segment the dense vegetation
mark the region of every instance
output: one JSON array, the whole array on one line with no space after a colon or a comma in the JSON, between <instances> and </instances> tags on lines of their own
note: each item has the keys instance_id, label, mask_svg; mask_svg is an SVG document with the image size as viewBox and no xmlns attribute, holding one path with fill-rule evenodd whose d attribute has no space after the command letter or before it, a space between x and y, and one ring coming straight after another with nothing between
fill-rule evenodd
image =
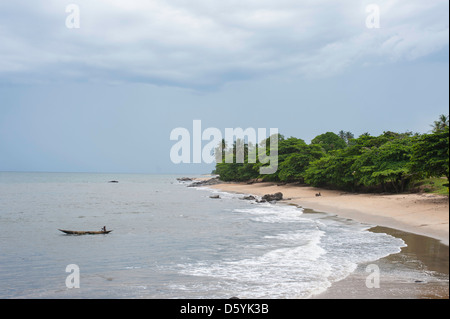
<instances>
[{"instance_id":1,"label":"dense vegetation","mask_svg":"<svg viewBox=\"0 0 450 319\"><path fill-rule=\"evenodd\" d=\"M244 163L225 163L225 154L223 157L224 161L217 164L215 172L223 181L246 181L254 179L261 179L265 181L290 182L304 183L318 187L324 187L354 191L378 191L399 193L410 190L417 182L425 178L446 177L446 184L448 188L449 170L449 116L442 115L439 120L434 122L432 132L425 134L386 132L379 136L371 136L368 132L355 139L352 133L342 131L337 134L330 132L316 136L309 145L302 140L294 137L286 138L282 135L278 134L278 153L279 165L276 173L269 175L259 175L260 162L248 163L249 154L259 151L256 146L244 144ZM228 152L228 156L236 157L236 144L244 141L238 141L230 148L223 144L224 154Z\"/></svg>"}]
</instances>

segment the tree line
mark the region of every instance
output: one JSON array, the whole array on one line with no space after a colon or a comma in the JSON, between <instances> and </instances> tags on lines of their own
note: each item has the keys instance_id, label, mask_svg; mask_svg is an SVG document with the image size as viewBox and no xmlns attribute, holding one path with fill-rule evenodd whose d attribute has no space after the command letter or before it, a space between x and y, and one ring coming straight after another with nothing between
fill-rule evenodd
<instances>
[{"instance_id":1,"label":"tree line","mask_svg":"<svg viewBox=\"0 0 450 319\"><path fill-rule=\"evenodd\" d=\"M449 175L449 116L442 115L432 126L431 132L423 134L409 132L401 133L388 131L378 136L372 136L368 133L363 134L357 138L350 132L341 131L337 134L329 131L316 137L308 145L304 140L293 137L286 138L278 133L278 169L274 174L266 175L259 175L260 162L248 163L249 154L257 153L259 148L255 145L249 145L243 141L235 141L233 145L228 145L222 140L222 163L217 163L214 173L218 174L223 181L246 181L260 179L264 181L283 182L295 182L318 187L323 187L353 191L378 191L398 193L410 190L416 182L427 177L446 177L448 183ZM244 163L236 163L236 146L239 142L244 144ZM261 143L268 143L267 153L270 147L269 138ZM226 156L234 158L226 160Z\"/></svg>"}]
</instances>

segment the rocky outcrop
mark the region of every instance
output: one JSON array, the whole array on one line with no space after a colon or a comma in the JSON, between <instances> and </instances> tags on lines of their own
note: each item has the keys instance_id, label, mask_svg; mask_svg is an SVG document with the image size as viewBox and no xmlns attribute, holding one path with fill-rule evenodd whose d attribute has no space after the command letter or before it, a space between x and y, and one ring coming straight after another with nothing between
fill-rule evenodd
<instances>
[{"instance_id":1,"label":"rocky outcrop","mask_svg":"<svg viewBox=\"0 0 450 319\"><path fill-rule=\"evenodd\" d=\"M260 201L258 202L274 202L279 201L283 199L283 194L280 192L273 194L268 194L264 195Z\"/></svg>"},{"instance_id":2,"label":"rocky outcrop","mask_svg":"<svg viewBox=\"0 0 450 319\"><path fill-rule=\"evenodd\" d=\"M218 177L214 177L216 178L206 179L208 180L195 181L189 185L187 186L190 187L196 187L207 186L219 184L223 183L220 181Z\"/></svg>"},{"instance_id":3,"label":"rocky outcrop","mask_svg":"<svg viewBox=\"0 0 450 319\"><path fill-rule=\"evenodd\" d=\"M261 199L258 198L253 195L247 195L241 198L243 200L254 200L258 203L270 202L272 203L283 200L283 194L280 192L273 194L268 194L264 195ZM288 200L290 199L285 199Z\"/></svg>"}]
</instances>

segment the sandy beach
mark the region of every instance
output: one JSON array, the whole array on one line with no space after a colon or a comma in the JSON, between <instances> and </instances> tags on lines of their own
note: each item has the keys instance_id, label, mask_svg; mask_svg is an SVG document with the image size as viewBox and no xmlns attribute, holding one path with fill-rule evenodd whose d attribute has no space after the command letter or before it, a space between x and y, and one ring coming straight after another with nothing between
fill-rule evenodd
<instances>
[{"instance_id":1,"label":"sandy beach","mask_svg":"<svg viewBox=\"0 0 450 319\"><path fill-rule=\"evenodd\" d=\"M317 298L448 298L449 246L449 197L430 194L355 194L337 191L290 184L278 186L273 183L224 183L207 187L223 191L260 196L282 192L284 200L280 203L297 205L305 209L305 213L310 212L323 212L375 226L372 231L381 231L402 238L407 245L401 253L389 256L378 261L380 269L405 268L412 267L420 271L441 273L447 275L447 279L427 282L420 280L411 280L390 275L382 277L383 284L381 289L367 289L364 282L367 276L366 265L360 265L356 271L346 279L336 283Z\"/></svg>"}]
</instances>

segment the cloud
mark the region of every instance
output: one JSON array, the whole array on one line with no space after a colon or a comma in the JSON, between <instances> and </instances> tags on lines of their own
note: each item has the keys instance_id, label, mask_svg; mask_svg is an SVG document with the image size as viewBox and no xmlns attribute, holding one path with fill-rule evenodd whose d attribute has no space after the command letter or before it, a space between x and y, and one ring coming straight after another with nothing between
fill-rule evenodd
<instances>
[{"instance_id":1,"label":"cloud","mask_svg":"<svg viewBox=\"0 0 450 319\"><path fill-rule=\"evenodd\" d=\"M126 1L112 0L73 0L80 8L80 29L68 29L65 25L65 3L55 0L37 0L33 2L19 0L0 4L0 78L1 82L16 82L70 80L118 82L137 82L186 87L215 87L231 81L274 75L320 77L335 76L350 68L373 64L415 60L448 48L448 1L444 0L381 0L377 2L381 10L381 29L368 29L365 25L367 14L364 7L371 2L318 0L299 1L293 0L234 0L226 1L196 0L148 1L130 0Z\"/></svg>"}]
</instances>

